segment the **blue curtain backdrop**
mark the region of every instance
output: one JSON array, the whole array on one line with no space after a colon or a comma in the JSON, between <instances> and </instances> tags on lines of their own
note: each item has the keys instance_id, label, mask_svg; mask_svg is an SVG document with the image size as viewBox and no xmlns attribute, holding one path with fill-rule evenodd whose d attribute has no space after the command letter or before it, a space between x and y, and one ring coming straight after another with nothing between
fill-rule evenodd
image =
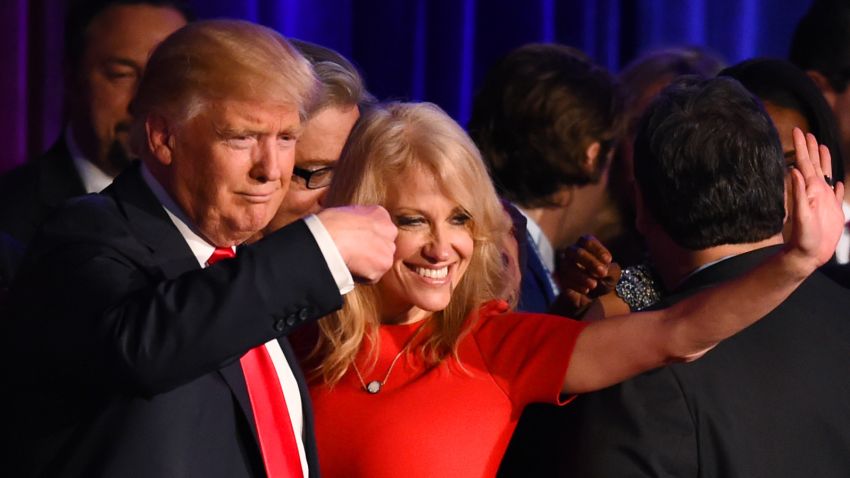
<instances>
[{"instance_id":1,"label":"blue curtain backdrop","mask_svg":"<svg viewBox=\"0 0 850 478\"><path fill-rule=\"evenodd\" d=\"M523 0L246 0L195 0L190 2L200 18L229 17L251 20L274 28L284 34L333 47L354 61L363 72L370 90L380 99L428 100L437 103L463 124L468 120L473 93L489 67L509 50L527 42L559 42L580 48L601 64L615 72L636 56L650 49L676 45L699 45L711 48L732 63L755 56L785 57L794 27L812 0ZM5 147L0 155L0 172L44 151L58 136L62 122L61 42L65 0L5 0L0 7L0 36L6 55L0 56L0 132Z\"/></svg>"}]
</instances>

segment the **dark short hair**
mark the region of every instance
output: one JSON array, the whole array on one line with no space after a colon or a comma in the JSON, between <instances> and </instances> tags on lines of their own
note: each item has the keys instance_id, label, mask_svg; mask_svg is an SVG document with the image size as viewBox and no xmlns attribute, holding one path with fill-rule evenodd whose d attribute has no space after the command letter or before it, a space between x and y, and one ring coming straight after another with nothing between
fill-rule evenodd
<instances>
[{"instance_id":1,"label":"dark short hair","mask_svg":"<svg viewBox=\"0 0 850 478\"><path fill-rule=\"evenodd\" d=\"M776 130L760 102L737 81L729 78L704 79L686 75L665 88L649 107L639 125L635 145L635 176L646 208L657 222L678 245L691 250L698 250L725 244L751 243L769 238L782 230L784 215L784 179L785 169L781 146Z\"/></svg>"},{"instance_id":2,"label":"dark short hair","mask_svg":"<svg viewBox=\"0 0 850 478\"><path fill-rule=\"evenodd\" d=\"M582 185L598 181L606 165L607 154L619 134L621 102L614 78L607 70L593 63L579 51L562 45L544 44L529 44L512 51L489 72L480 91L476 96L468 130L480 149L500 194L523 207L539 207L551 205L551 196L564 186ZM589 172L583 166L587 147L597 140L602 146L595 170Z\"/></svg>"},{"instance_id":3,"label":"dark short hair","mask_svg":"<svg viewBox=\"0 0 850 478\"><path fill-rule=\"evenodd\" d=\"M829 81L832 88L838 92L844 92L850 80L850 5L846 1L832 0L815 0L797 26L794 32L790 48L789 59L801 69L818 71Z\"/></svg>"},{"instance_id":4,"label":"dark short hair","mask_svg":"<svg viewBox=\"0 0 850 478\"><path fill-rule=\"evenodd\" d=\"M64 35L65 39L64 50L66 63L70 69L76 69L79 61L82 57L87 46L87 31L92 21L107 9L114 6L135 5L147 5L172 8L180 12L188 22L194 20L194 15L187 2L176 0L71 0L66 18Z\"/></svg>"}]
</instances>

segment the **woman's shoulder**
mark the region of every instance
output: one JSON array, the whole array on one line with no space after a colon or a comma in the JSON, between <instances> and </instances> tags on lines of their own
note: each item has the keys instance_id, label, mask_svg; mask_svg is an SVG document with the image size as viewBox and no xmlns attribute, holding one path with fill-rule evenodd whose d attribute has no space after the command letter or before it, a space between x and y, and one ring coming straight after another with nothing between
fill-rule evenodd
<instances>
[{"instance_id":1,"label":"woman's shoulder","mask_svg":"<svg viewBox=\"0 0 850 478\"><path fill-rule=\"evenodd\" d=\"M489 332L497 330L501 333L537 333L541 331L556 329L573 329L579 331L585 324L570 318L548 314L524 312L512 310L506 301L497 299L486 302L480 306L470 319L472 321L471 330L474 335L485 335Z\"/></svg>"}]
</instances>

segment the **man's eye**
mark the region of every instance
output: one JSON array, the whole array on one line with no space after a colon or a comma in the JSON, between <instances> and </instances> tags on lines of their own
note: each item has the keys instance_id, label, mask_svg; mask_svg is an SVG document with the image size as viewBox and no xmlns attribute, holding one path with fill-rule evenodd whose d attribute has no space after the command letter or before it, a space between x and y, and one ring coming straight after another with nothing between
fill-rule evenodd
<instances>
[{"instance_id":1,"label":"man's eye","mask_svg":"<svg viewBox=\"0 0 850 478\"><path fill-rule=\"evenodd\" d=\"M137 76L135 70L129 69L108 69L104 72L106 77L111 80L115 80L136 79Z\"/></svg>"},{"instance_id":2,"label":"man's eye","mask_svg":"<svg viewBox=\"0 0 850 478\"><path fill-rule=\"evenodd\" d=\"M254 138L246 135L247 136L234 136L227 139L227 144L232 147L238 149L242 149L249 148L253 144Z\"/></svg>"}]
</instances>

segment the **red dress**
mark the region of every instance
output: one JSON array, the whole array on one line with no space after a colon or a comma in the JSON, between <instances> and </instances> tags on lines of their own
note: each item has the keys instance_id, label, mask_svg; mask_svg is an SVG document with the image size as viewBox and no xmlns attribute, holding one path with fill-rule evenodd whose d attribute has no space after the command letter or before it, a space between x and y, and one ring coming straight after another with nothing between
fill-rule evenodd
<instances>
[{"instance_id":1,"label":"red dress","mask_svg":"<svg viewBox=\"0 0 850 478\"><path fill-rule=\"evenodd\" d=\"M564 403L559 400L560 391L576 339L585 324L565 318L521 313L508 313L505 302L495 301L482 306L479 320L459 343L460 366L453 357L427 370L419 360L409 360L403 356L397 363L382 390L376 394L366 393L352 368L332 389L322 384L311 386L321 473L325 478L436 477L494 477L523 407L532 402ZM395 356L420 324L382 326L380 331L381 349L377 365L371 373L360 366L364 381L382 380ZM366 357L360 356L357 363L363 364Z\"/></svg>"}]
</instances>

